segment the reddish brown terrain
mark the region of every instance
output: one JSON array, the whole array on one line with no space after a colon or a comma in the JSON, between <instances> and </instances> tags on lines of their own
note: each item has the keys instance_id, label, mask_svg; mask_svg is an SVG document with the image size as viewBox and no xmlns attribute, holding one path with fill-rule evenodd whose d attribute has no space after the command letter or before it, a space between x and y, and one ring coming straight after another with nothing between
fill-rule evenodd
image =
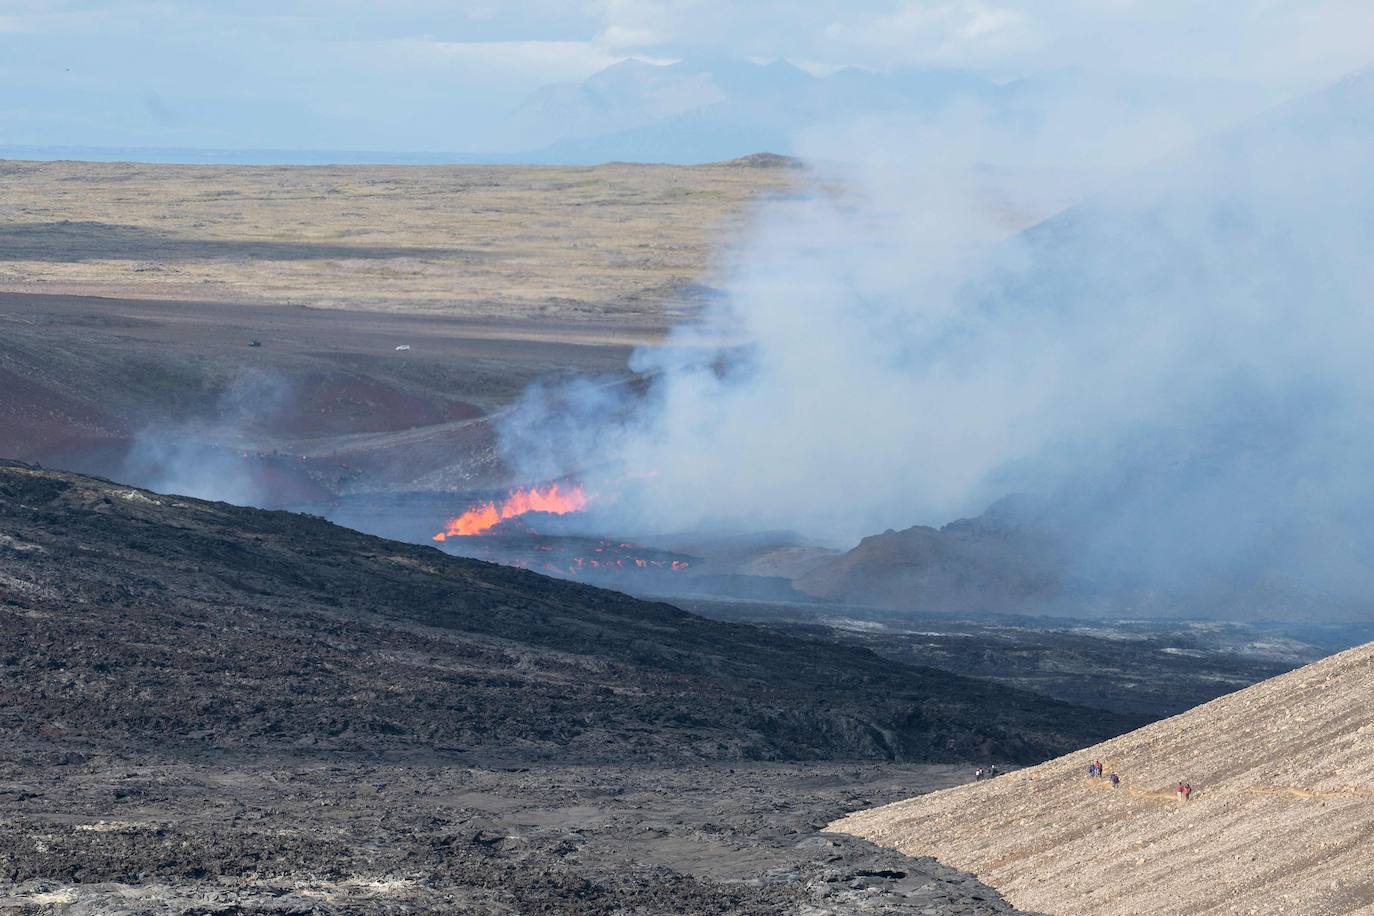
<instances>
[{"instance_id":1,"label":"reddish brown terrain","mask_svg":"<svg viewBox=\"0 0 1374 916\"><path fill-rule=\"evenodd\" d=\"M284 504L358 490L406 488L449 489L495 485L499 476L488 420L533 380L557 372L622 373L630 347L653 336L653 328L545 322L536 324L455 317L331 311L303 307L0 293L0 378L0 407L8 456L119 477L137 440L174 441L190 430L206 449L224 453L262 483L263 503Z\"/></svg>"}]
</instances>

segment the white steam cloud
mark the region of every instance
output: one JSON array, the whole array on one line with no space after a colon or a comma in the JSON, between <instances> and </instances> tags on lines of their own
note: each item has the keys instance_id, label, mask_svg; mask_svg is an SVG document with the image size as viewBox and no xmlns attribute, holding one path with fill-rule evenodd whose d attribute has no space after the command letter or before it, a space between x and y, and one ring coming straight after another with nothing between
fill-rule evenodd
<instances>
[{"instance_id":1,"label":"white steam cloud","mask_svg":"<svg viewBox=\"0 0 1374 916\"><path fill-rule=\"evenodd\" d=\"M1052 529L1068 540L1081 575L1188 584L1276 576L1338 599L1374 591L1374 423L1374 171L1374 76L1363 74L1230 127L1216 114L1217 133L1202 137L1196 112L1174 120L1155 110L1107 132L1094 113L1077 117L1074 97L1033 126L971 105L933 118L854 125L819 142L815 193L768 203L723 302L661 347L639 351L632 367L652 377L647 394L590 382L531 392L503 429L506 457L531 480L579 472L617 524L630 531L791 528L839 545L886 528L947 522L1017 492L1019 522ZM1019 220L1091 185L1082 202L1021 232Z\"/></svg>"},{"instance_id":2,"label":"white steam cloud","mask_svg":"<svg viewBox=\"0 0 1374 916\"><path fill-rule=\"evenodd\" d=\"M246 372L229 380L220 393L211 417L149 427L137 434L124 460L119 478L155 491L248 506L273 505L279 500L266 484L260 468L246 453L258 447L252 432L275 417L289 400L291 387L283 377L268 373Z\"/></svg>"}]
</instances>

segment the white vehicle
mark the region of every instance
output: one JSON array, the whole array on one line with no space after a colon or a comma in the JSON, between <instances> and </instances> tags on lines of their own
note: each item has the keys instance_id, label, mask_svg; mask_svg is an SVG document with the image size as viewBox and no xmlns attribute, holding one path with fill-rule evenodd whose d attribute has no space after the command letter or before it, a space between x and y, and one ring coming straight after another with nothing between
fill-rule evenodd
<instances>
[{"instance_id":1,"label":"white vehicle","mask_svg":"<svg viewBox=\"0 0 1374 916\"><path fill-rule=\"evenodd\" d=\"M404 345L399 345L395 347L395 351L407 351L411 349L410 345L406 345L402 344Z\"/></svg>"}]
</instances>

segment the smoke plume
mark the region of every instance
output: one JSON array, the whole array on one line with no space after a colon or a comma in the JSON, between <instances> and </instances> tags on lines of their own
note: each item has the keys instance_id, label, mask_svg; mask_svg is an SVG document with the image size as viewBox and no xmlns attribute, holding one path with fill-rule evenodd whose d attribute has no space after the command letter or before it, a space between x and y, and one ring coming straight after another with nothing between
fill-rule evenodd
<instances>
[{"instance_id":1,"label":"smoke plume","mask_svg":"<svg viewBox=\"0 0 1374 916\"><path fill-rule=\"evenodd\" d=\"M1205 583L1279 578L1336 601L1374 591L1374 475L1374 363L1368 356L1374 321L1374 176L1374 76L1364 73L1251 118L1238 111L1214 113L1214 128L1083 136L1072 105L1033 126L970 106L922 122L893 119L818 132L810 192L766 203L727 284L726 300L659 347L638 351L631 367L652 380L643 394L592 382L532 391L504 428L505 455L532 480L578 472L616 524L635 530L791 528L840 546L882 529L946 522L1018 493L1017 523L1054 529L1070 542L1078 575L1202 589ZM1024 228L1025 214L1075 192L1081 201Z\"/></svg>"},{"instance_id":2,"label":"smoke plume","mask_svg":"<svg viewBox=\"0 0 1374 916\"><path fill-rule=\"evenodd\" d=\"M246 455L257 447L253 433L276 415L288 401L290 390L288 383L277 375L247 372L227 381L209 418L147 427L136 436L125 459L120 479L160 492L249 506L274 505L280 500L267 486L260 468Z\"/></svg>"}]
</instances>

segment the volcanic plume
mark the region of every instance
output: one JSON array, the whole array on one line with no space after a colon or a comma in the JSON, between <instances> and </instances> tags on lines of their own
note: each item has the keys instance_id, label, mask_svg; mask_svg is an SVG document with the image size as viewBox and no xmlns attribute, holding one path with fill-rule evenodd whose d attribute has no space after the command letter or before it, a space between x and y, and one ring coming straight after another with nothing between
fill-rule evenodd
<instances>
[{"instance_id":1,"label":"volcanic plume","mask_svg":"<svg viewBox=\"0 0 1374 916\"><path fill-rule=\"evenodd\" d=\"M889 591L929 608L930 584L916 574L939 549L969 562L949 577L986 602L986 576L1026 567L1012 594L1045 593L1045 581L1088 583L1111 600L1073 599L1072 612L1093 615L1169 600L1169 613L1368 619L1374 590L1374 480L1366 471L1374 440L1374 368L1368 358L1371 239L1374 70L1181 148L1155 149L1152 163L1014 237L993 210L977 207L979 176L988 171L1080 163L1081 133L1051 129L1035 156L996 126L1007 121L988 111L985 135L957 119L941 130L901 121L835 137L834 156L816 155L818 182L845 192L803 191L767 202L722 281L722 296L630 362L645 389L582 382L534 391L501 418L501 458L526 480L579 472L592 488L623 467L653 467L660 476L624 487L613 510L640 535L690 531L789 530L836 548L885 529L916 530L908 553L882 556ZM930 532L1016 494L1031 508L1006 524L1055 543L1052 560L1033 568L994 532L972 544ZM841 142L877 154L847 166ZM892 150L919 150L916 160L889 157ZM1068 99L1064 124L1082 124Z\"/></svg>"},{"instance_id":2,"label":"volcanic plume","mask_svg":"<svg viewBox=\"0 0 1374 916\"><path fill-rule=\"evenodd\" d=\"M537 487L513 490L502 502L490 501L475 506L447 521L444 530L432 536L434 541L441 542L452 536L468 536L482 534L504 520L535 512L562 515L583 510L589 501L582 487L575 485L562 491L556 483L542 490Z\"/></svg>"}]
</instances>

